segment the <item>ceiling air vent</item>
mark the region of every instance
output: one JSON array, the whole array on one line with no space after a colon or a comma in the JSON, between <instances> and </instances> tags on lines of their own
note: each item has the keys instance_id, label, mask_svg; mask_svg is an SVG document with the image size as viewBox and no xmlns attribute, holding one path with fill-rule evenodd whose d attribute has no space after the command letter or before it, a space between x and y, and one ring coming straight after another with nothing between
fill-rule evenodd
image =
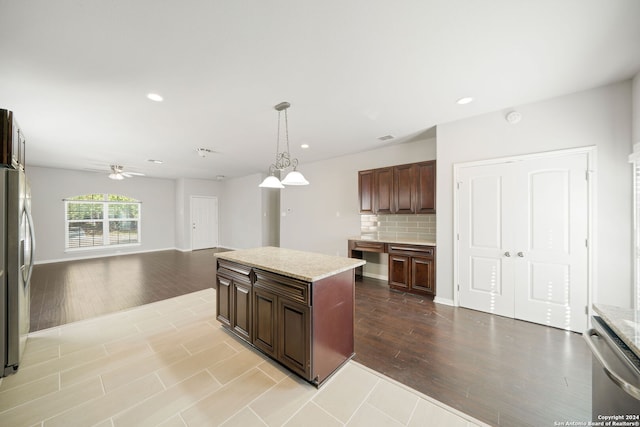
<instances>
[{"instance_id":1,"label":"ceiling air vent","mask_svg":"<svg viewBox=\"0 0 640 427\"><path fill-rule=\"evenodd\" d=\"M389 135L389 134L376 138L380 141L382 141L382 142L391 140L395 138L393 135Z\"/></svg>"}]
</instances>

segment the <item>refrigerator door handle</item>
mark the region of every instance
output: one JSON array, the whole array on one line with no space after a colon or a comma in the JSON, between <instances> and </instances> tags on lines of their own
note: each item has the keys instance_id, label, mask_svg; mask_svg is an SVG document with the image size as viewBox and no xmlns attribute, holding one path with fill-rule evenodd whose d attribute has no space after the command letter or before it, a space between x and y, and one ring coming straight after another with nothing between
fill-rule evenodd
<instances>
[{"instance_id":1,"label":"refrigerator door handle","mask_svg":"<svg viewBox=\"0 0 640 427\"><path fill-rule=\"evenodd\" d=\"M30 261L28 269L27 277L25 280L25 284L29 284L33 269L34 262L34 258L33 258L35 246L35 238L32 218L30 210L25 209L27 220L30 238L30 242L29 249L30 254L29 259Z\"/></svg>"},{"instance_id":2,"label":"refrigerator door handle","mask_svg":"<svg viewBox=\"0 0 640 427\"><path fill-rule=\"evenodd\" d=\"M640 400L640 389L624 380L621 376L611 369L608 363L604 359L602 355L593 342L591 338L592 336L596 336L602 338L600 334L594 329L590 329L584 332L584 338L592 353L602 367L607 376L620 388L635 399Z\"/></svg>"}]
</instances>

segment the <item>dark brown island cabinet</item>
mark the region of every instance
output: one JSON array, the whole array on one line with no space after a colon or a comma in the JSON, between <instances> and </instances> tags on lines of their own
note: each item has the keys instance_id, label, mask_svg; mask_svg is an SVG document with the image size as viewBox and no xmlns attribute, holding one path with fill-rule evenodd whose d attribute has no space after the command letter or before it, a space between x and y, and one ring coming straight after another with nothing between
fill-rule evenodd
<instances>
[{"instance_id":1,"label":"dark brown island cabinet","mask_svg":"<svg viewBox=\"0 0 640 427\"><path fill-rule=\"evenodd\" d=\"M354 269L365 261L270 247L216 253L217 266L216 283L216 319L237 336L314 385L319 386L354 355L354 318L355 302Z\"/></svg>"},{"instance_id":2,"label":"dark brown island cabinet","mask_svg":"<svg viewBox=\"0 0 640 427\"><path fill-rule=\"evenodd\" d=\"M365 214L428 214L436 212L435 194L436 176L436 160L423 162L359 171L358 178L360 213Z\"/></svg>"}]
</instances>

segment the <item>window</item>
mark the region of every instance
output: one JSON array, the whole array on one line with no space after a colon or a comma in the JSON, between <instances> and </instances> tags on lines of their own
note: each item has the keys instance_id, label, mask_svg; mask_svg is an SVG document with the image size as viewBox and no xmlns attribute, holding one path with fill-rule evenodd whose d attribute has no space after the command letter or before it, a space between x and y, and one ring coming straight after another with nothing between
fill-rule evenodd
<instances>
[{"instance_id":1,"label":"window","mask_svg":"<svg viewBox=\"0 0 640 427\"><path fill-rule=\"evenodd\" d=\"M82 249L120 245L140 244L140 221L141 203L134 199L121 195L107 194L86 194L65 199L65 249Z\"/></svg>"}]
</instances>

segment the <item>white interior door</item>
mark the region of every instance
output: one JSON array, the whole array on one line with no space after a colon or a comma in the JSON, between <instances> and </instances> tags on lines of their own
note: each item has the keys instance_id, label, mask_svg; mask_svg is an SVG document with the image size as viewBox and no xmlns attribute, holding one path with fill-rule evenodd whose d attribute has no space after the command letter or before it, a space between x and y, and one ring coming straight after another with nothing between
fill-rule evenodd
<instances>
[{"instance_id":1,"label":"white interior door","mask_svg":"<svg viewBox=\"0 0 640 427\"><path fill-rule=\"evenodd\" d=\"M461 306L504 316L514 317L513 263L507 262L510 254L504 253L514 246L513 234L509 232L513 227L509 206L509 194L514 191L510 188L514 183L508 179L509 164L494 165L463 168L459 177L461 182L459 187L459 302Z\"/></svg>"},{"instance_id":2,"label":"white interior door","mask_svg":"<svg viewBox=\"0 0 640 427\"><path fill-rule=\"evenodd\" d=\"M190 205L191 211L191 223L192 245L192 250L218 247L218 201L216 197L192 196Z\"/></svg>"},{"instance_id":3,"label":"white interior door","mask_svg":"<svg viewBox=\"0 0 640 427\"><path fill-rule=\"evenodd\" d=\"M520 189L515 196L516 201L517 239L514 250L518 254L514 259L516 265L515 296L515 318L579 332L583 332L587 327L588 263L587 239L588 235L588 171L587 155L582 153L569 156L530 160L516 170Z\"/></svg>"},{"instance_id":4,"label":"white interior door","mask_svg":"<svg viewBox=\"0 0 640 427\"><path fill-rule=\"evenodd\" d=\"M458 176L459 250L458 254L459 302L461 306L547 325L581 332L587 327L588 275L588 158L586 152L503 163L462 168Z\"/></svg>"}]
</instances>

